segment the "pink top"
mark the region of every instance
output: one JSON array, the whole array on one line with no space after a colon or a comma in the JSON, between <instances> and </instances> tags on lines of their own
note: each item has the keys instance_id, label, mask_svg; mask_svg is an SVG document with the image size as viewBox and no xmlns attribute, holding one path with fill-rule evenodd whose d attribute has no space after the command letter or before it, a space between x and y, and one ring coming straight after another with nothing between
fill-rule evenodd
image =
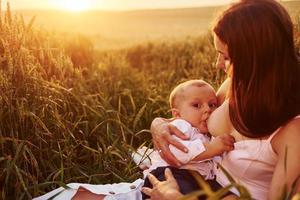
<instances>
[{"instance_id":1,"label":"pink top","mask_svg":"<svg viewBox=\"0 0 300 200\"><path fill-rule=\"evenodd\" d=\"M249 191L253 198L261 200L267 199L268 193L270 187L273 174L277 161L277 156L273 150L270 142L273 137L276 133L274 133L266 140L247 140L236 142L234 150L224 155L222 160L220 163L226 170L237 182L246 187ZM227 178L221 170L220 168L216 170L217 181L223 186L229 185L230 183ZM238 191L234 187L231 191L238 195L239 195Z\"/></svg>"},{"instance_id":2,"label":"pink top","mask_svg":"<svg viewBox=\"0 0 300 200\"><path fill-rule=\"evenodd\" d=\"M223 155L223 159L219 162L226 170L237 182L246 187L254 199L262 200L267 199L270 187L273 174L274 173L278 158L272 147L271 142L272 138L276 135L280 128L272 134L268 139L254 139L239 141L234 144L235 147L233 151L227 152L229 153ZM229 185L230 183L227 178L221 170L220 168L215 170L217 182L223 186ZM239 193L234 187L231 191L239 196ZM296 118L300 117L299 115Z\"/></svg>"}]
</instances>

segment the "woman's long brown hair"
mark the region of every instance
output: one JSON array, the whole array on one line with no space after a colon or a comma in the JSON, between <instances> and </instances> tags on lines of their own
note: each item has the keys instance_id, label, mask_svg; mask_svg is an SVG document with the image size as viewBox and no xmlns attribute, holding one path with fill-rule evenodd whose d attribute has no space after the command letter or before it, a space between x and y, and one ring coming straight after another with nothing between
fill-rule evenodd
<instances>
[{"instance_id":1,"label":"woman's long brown hair","mask_svg":"<svg viewBox=\"0 0 300 200\"><path fill-rule=\"evenodd\" d=\"M228 51L231 63L233 67L232 72L232 83L229 95L229 103L230 117L234 127L242 134L249 137L260 137L269 135L285 123L300 114L300 68L299 61L297 57L293 37L293 26L289 14L279 3L274 0L243 0L231 6L231 7L224 12L218 20L213 30L216 35L228 46Z\"/></svg>"}]
</instances>

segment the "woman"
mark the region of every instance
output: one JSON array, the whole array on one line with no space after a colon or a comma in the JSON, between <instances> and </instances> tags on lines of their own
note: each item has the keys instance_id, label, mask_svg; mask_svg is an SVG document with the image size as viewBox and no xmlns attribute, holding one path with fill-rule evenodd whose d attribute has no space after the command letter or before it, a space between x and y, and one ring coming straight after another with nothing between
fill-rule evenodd
<instances>
[{"instance_id":1,"label":"woman","mask_svg":"<svg viewBox=\"0 0 300 200\"><path fill-rule=\"evenodd\" d=\"M221 164L232 176L236 180L246 187L254 199L277 199L283 191L286 182L289 191L300 173L300 116L300 67L297 58L293 38L293 26L287 11L277 2L273 0L241 0L223 12L213 29L215 47L218 53L217 67L226 71L230 77L222 85L217 93L220 106L211 116L208 125L211 135L217 135L229 133L234 137L236 141L234 150L224 155ZM180 164L169 151L169 143L180 149L185 150L183 146L171 137L172 133L183 139L183 135L165 119L158 118L153 121L151 130L155 147L161 151L161 155L171 164L180 166ZM172 177L171 173L167 171L165 176L169 179L164 182L159 182L153 176L151 179L154 189L144 188L143 191L154 199L177 199L180 195L176 182ZM220 188L230 184L221 170L216 169L216 182ZM295 191L300 191L300 183ZM236 189L230 191L238 195Z\"/></svg>"}]
</instances>

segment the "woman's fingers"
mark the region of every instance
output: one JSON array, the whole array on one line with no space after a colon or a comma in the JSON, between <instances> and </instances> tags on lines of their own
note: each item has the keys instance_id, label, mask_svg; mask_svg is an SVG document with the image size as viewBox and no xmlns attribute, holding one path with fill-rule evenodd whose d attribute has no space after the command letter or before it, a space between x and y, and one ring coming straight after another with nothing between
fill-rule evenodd
<instances>
[{"instance_id":1,"label":"woman's fingers","mask_svg":"<svg viewBox=\"0 0 300 200\"><path fill-rule=\"evenodd\" d=\"M162 148L161 150L162 150L160 154L161 157L168 163L173 166L181 167L180 166L182 165L178 159L177 161L177 159L171 152L168 146L166 149Z\"/></svg>"},{"instance_id":2,"label":"woman's fingers","mask_svg":"<svg viewBox=\"0 0 300 200\"><path fill-rule=\"evenodd\" d=\"M152 190L151 188L146 187L142 187L142 192L149 196L151 196Z\"/></svg>"},{"instance_id":3,"label":"woman's fingers","mask_svg":"<svg viewBox=\"0 0 300 200\"><path fill-rule=\"evenodd\" d=\"M166 162L173 166L181 167L180 166L182 165L178 159L172 154L169 148L169 147L168 143L166 146L161 146L161 147L160 151L161 149L160 155Z\"/></svg>"},{"instance_id":4,"label":"woman's fingers","mask_svg":"<svg viewBox=\"0 0 300 200\"><path fill-rule=\"evenodd\" d=\"M177 126L171 125L173 124L168 124L168 128L169 128L171 134L175 135L180 138L184 140L188 140L190 138L175 127Z\"/></svg>"},{"instance_id":5,"label":"woman's fingers","mask_svg":"<svg viewBox=\"0 0 300 200\"><path fill-rule=\"evenodd\" d=\"M150 129L152 136L154 147L157 149L161 149L161 145L160 142L164 136L164 134L166 134L168 130L167 124L168 124L164 119L160 118L156 118L152 121ZM169 135L171 134L169 133L168 133Z\"/></svg>"},{"instance_id":6,"label":"woman's fingers","mask_svg":"<svg viewBox=\"0 0 300 200\"><path fill-rule=\"evenodd\" d=\"M161 182L154 176L150 173L149 172L148 178L150 182L153 186L154 187Z\"/></svg>"},{"instance_id":7,"label":"woman's fingers","mask_svg":"<svg viewBox=\"0 0 300 200\"><path fill-rule=\"evenodd\" d=\"M161 152L161 157L169 164L172 166L174 166L178 167L182 166L182 165L178 159L169 151L166 152L162 153Z\"/></svg>"},{"instance_id":8,"label":"woman's fingers","mask_svg":"<svg viewBox=\"0 0 300 200\"><path fill-rule=\"evenodd\" d=\"M180 148L184 148L186 147L179 142L173 137L169 134L170 135L165 134L163 138L159 140L153 140L157 149L160 153L160 156L168 163L173 166L175 166L179 167L182 165L178 159L172 154L169 148L170 143L171 144L175 146L178 145L182 147ZM178 143L180 144L177 144Z\"/></svg>"},{"instance_id":9,"label":"woman's fingers","mask_svg":"<svg viewBox=\"0 0 300 200\"><path fill-rule=\"evenodd\" d=\"M164 199L165 200L176 199L183 195L179 192L179 188L177 183L170 169L166 169L164 173L165 173L166 180L164 181L160 181L155 177L151 174L148 175L149 180L153 187L152 189L145 187L142 188L142 192L151 197L152 200L160 200Z\"/></svg>"},{"instance_id":10,"label":"woman's fingers","mask_svg":"<svg viewBox=\"0 0 300 200\"><path fill-rule=\"evenodd\" d=\"M156 140L152 139L153 144L154 148L154 149L158 150L156 149L159 149L159 144Z\"/></svg>"},{"instance_id":11,"label":"woman's fingers","mask_svg":"<svg viewBox=\"0 0 300 200\"><path fill-rule=\"evenodd\" d=\"M167 141L174 146L183 152L188 153L188 149L180 142L176 139L170 135L171 136L166 137Z\"/></svg>"},{"instance_id":12,"label":"woman's fingers","mask_svg":"<svg viewBox=\"0 0 300 200\"><path fill-rule=\"evenodd\" d=\"M188 139L188 137L186 136L181 132L174 126L169 124L169 123L162 119L158 118L157 118L152 122L151 127L151 131L153 139L153 144L155 148L159 151L161 156L165 161L171 165L180 167L181 165L180 161L176 159L176 158L170 151L169 146L170 144L174 146L180 150L184 152L188 152L187 148L182 144L175 139L171 134L173 134L183 139Z\"/></svg>"},{"instance_id":13,"label":"woman's fingers","mask_svg":"<svg viewBox=\"0 0 300 200\"><path fill-rule=\"evenodd\" d=\"M175 179L170 169L168 168L166 168L165 171L165 176L167 181L174 181Z\"/></svg>"}]
</instances>

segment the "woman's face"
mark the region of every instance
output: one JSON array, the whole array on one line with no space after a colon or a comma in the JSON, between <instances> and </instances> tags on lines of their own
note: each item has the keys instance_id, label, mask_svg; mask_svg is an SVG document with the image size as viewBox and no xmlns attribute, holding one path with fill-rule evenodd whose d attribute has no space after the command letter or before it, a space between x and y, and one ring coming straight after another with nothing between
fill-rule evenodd
<instances>
[{"instance_id":1,"label":"woman's face","mask_svg":"<svg viewBox=\"0 0 300 200\"><path fill-rule=\"evenodd\" d=\"M216 34L214 34L214 45L216 50L218 54L216 65L219 68L223 70L227 73L230 66L230 59L228 53L228 49L226 44L222 42Z\"/></svg>"}]
</instances>

